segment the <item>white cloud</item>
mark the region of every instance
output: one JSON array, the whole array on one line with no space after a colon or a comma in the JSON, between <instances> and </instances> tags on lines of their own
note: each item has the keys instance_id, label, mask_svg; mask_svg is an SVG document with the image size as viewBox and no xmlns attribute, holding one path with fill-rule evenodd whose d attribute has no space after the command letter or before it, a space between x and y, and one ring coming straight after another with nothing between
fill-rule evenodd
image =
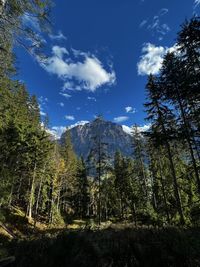
<instances>
[{"instance_id":1,"label":"white cloud","mask_svg":"<svg viewBox=\"0 0 200 267\"><path fill-rule=\"evenodd\" d=\"M138 74L141 75L157 74L159 71L162 65L163 60L163 56L164 56L166 52L166 48L165 48L161 46L157 47L154 45L150 43L146 43L142 49L142 53L145 54L141 56L140 60L137 65L138 69Z\"/></svg>"},{"instance_id":2,"label":"white cloud","mask_svg":"<svg viewBox=\"0 0 200 267\"><path fill-rule=\"evenodd\" d=\"M41 104L39 104L40 116L46 116L47 115L44 111L43 106L42 108Z\"/></svg>"},{"instance_id":3,"label":"white cloud","mask_svg":"<svg viewBox=\"0 0 200 267\"><path fill-rule=\"evenodd\" d=\"M66 98L70 98L72 96L66 93L60 92L59 94Z\"/></svg>"},{"instance_id":4,"label":"white cloud","mask_svg":"<svg viewBox=\"0 0 200 267\"><path fill-rule=\"evenodd\" d=\"M136 109L130 106L129 106L125 107L126 114L127 113L134 113L132 114L136 113Z\"/></svg>"},{"instance_id":5,"label":"white cloud","mask_svg":"<svg viewBox=\"0 0 200 267\"><path fill-rule=\"evenodd\" d=\"M125 116L118 116L120 117L115 117L114 120L114 122L119 123L123 122L129 119L129 117Z\"/></svg>"},{"instance_id":6,"label":"white cloud","mask_svg":"<svg viewBox=\"0 0 200 267\"><path fill-rule=\"evenodd\" d=\"M65 115L65 119L67 120L71 120L71 121L75 120L74 116L72 115Z\"/></svg>"},{"instance_id":7,"label":"white cloud","mask_svg":"<svg viewBox=\"0 0 200 267\"><path fill-rule=\"evenodd\" d=\"M64 107L64 103L63 102L59 102L61 103L57 103L62 107Z\"/></svg>"},{"instance_id":8,"label":"white cloud","mask_svg":"<svg viewBox=\"0 0 200 267\"><path fill-rule=\"evenodd\" d=\"M72 50L74 56L78 58L78 57L82 56L85 57L92 56L92 54L90 53L83 52L83 51L72 48L71 50Z\"/></svg>"},{"instance_id":9,"label":"white cloud","mask_svg":"<svg viewBox=\"0 0 200 267\"><path fill-rule=\"evenodd\" d=\"M65 82L62 88L62 91L69 90L73 90L74 86L74 83L72 81L68 81L66 82Z\"/></svg>"},{"instance_id":10,"label":"white cloud","mask_svg":"<svg viewBox=\"0 0 200 267\"><path fill-rule=\"evenodd\" d=\"M50 39L55 40L67 40L66 35L65 37L61 31L58 31L58 34L52 35L54 34L51 34L49 35Z\"/></svg>"},{"instance_id":11,"label":"white cloud","mask_svg":"<svg viewBox=\"0 0 200 267\"><path fill-rule=\"evenodd\" d=\"M62 91L68 90L73 91L81 91L82 89L80 85L76 85L75 82L71 81L66 81L68 82L65 82L63 86Z\"/></svg>"},{"instance_id":12,"label":"white cloud","mask_svg":"<svg viewBox=\"0 0 200 267\"><path fill-rule=\"evenodd\" d=\"M48 98L46 97L40 96L38 99L39 103L44 105L48 102Z\"/></svg>"},{"instance_id":13,"label":"white cloud","mask_svg":"<svg viewBox=\"0 0 200 267\"><path fill-rule=\"evenodd\" d=\"M105 84L109 85L113 85L116 80L116 76L114 71L110 66L110 71L107 71L104 67L101 61L94 55L87 53L82 52L75 50L76 54L72 49L73 56L78 57L82 56L82 60L74 59L70 56L68 51L64 47L54 46L52 49L52 56L46 59L47 60L40 61L40 65L48 72L56 75L61 79L65 81L64 90L70 85L70 88L76 81L76 87L71 89L79 90L84 89L93 92L98 88ZM71 82L69 85L68 82Z\"/></svg>"},{"instance_id":14,"label":"white cloud","mask_svg":"<svg viewBox=\"0 0 200 267\"><path fill-rule=\"evenodd\" d=\"M150 43L146 43L143 47L142 50L143 55L140 58L140 60L137 65L138 73L138 75L145 75L154 74L152 75L158 74L162 65L164 55L168 52L175 52L177 49L176 43L173 47L168 48L168 47L159 46L155 46L155 45Z\"/></svg>"},{"instance_id":15,"label":"white cloud","mask_svg":"<svg viewBox=\"0 0 200 267\"><path fill-rule=\"evenodd\" d=\"M48 98L46 97L40 96L38 99L39 105L40 115L42 116L46 116L47 115L44 111L44 106L45 108L48 101Z\"/></svg>"},{"instance_id":16,"label":"white cloud","mask_svg":"<svg viewBox=\"0 0 200 267\"><path fill-rule=\"evenodd\" d=\"M40 115L42 116L46 116L47 114L43 111L42 110L40 107Z\"/></svg>"},{"instance_id":17,"label":"white cloud","mask_svg":"<svg viewBox=\"0 0 200 267\"><path fill-rule=\"evenodd\" d=\"M87 99L95 102L97 101L95 97L87 97Z\"/></svg>"},{"instance_id":18,"label":"white cloud","mask_svg":"<svg viewBox=\"0 0 200 267\"><path fill-rule=\"evenodd\" d=\"M55 56L56 57L60 59L62 59L65 54L69 54L69 53L66 48L57 46L53 46L52 51Z\"/></svg>"}]
</instances>

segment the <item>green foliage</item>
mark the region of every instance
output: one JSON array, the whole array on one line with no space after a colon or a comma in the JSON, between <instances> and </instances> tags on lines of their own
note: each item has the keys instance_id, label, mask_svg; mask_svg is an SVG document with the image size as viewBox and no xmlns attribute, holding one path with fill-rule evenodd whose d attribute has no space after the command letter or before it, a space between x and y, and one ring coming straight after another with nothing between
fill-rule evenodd
<instances>
[{"instance_id":1,"label":"green foliage","mask_svg":"<svg viewBox=\"0 0 200 267\"><path fill-rule=\"evenodd\" d=\"M197 205L193 205L190 210L190 214L191 220L194 225L199 225L200 223L200 206L196 204Z\"/></svg>"}]
</instances>

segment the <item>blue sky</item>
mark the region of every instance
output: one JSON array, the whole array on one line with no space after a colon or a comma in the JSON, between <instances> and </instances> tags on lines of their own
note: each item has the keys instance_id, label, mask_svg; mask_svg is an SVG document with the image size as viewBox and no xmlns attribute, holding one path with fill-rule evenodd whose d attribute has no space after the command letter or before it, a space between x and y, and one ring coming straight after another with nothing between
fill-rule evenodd
<instances>
[{"instance_id":1,"label":"blue sky","mask_svg":"<svg viewBox=\"0 0 200 267\"><path fill-rule=\"evenodd\" d=\"M54 0L55 4L52 11L52 33L43 35L45 46L45 53L49 58L45 61L39 61L21 48L17 48L17 52L19 72L19 78L25 82L30 93L38 97L41 108L41 117L48 113L50 124L50 128L59 133L67 126L82 123L93 120L96 114L102 114L105 119L116 122L129 127L136 123L142 126L146 125L143 104L145 100L145 83L149 73L158 73L162 60L163 55L170 49L175 49L176 33L180 30L180 26L186 18L191 18L194 13L199 15L200 5L200 0L177 0L173 1L165 0L72 0L63 1ZM33 22L33 27L38 28Z\"/></svg>"}]
</instances>

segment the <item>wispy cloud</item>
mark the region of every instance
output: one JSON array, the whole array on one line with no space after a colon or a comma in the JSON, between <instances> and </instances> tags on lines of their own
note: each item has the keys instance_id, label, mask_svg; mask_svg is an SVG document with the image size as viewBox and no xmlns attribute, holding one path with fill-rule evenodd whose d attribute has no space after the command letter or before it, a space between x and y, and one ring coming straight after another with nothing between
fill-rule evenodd
<instances>
[{"instance_id":1,"label":"wispy cloud","mask_svg":"<svg viewBox=\"0 0 200 267\"><path fill-rule=\"evenodd\" d=\"M41 116L45 117L47 115L43 110L41 106L39 106L40 110L40 116Z\"/></svg>"},{"instance_id":2,"label":"wispy cloud","mask_svg":"<svg viewBox=\"0 0 200 267\"><path fill-rule=\"evenodd\" d=\"M70 97L72 96L66 93L60 92L59 94L68 99L68 98L72 98Z\"/></svg>"},{"instance_id":3,"label":"wispy cloud","mask_svg":"<svg viewBox=\"0 0 200 267\"><path fill-rule=\"evenodd\" d=\"M81 91L82 89L82 87L81 86L76 84L75 82L71 81L66 81L63 86L62 89L62 91L67 91L65 90L74 91Z\"/></svg>"},{"instance_id":4,"label":"wispy cloud","mask_svg":"<svg viewBox=\"0 0 200 267\"><path fill-rule=\"evenodd\" d=\"M46 97L40 96L38 99L38 101L42 104L46 104L48 102L48 98Z\"/></svg>"},{"instance_id":5,"label":"wispy cloud","mask_svg":"<svg viewBox=\"0 0 200 267\"><path fill-rule=\"evenodd\" d=\"M110 65L107 71L102 63L94 54L82 52L77 50L70 50L70 52L64 47L57 46L53 46L52 51L52 56L43 61L39 61L40 65L48 72L56 75L65 82L64 89L68 89L68 87L72 87L71 89L80 90L84 89L93 92L98 88L104 85L113 85L116 81L116 76L113 69ZM75 88L73 86L75 84Z\"/></svg>"},{"instance_id":6,"label":"wispy cloud","mask_svg":"<svg viewBox=\"0 0 200 267\"><path fill-rule=\"evenodd\" d=\"M51 34L49 35L50 39L55 40L67 40L67 37L60 31L59 30L57 34Z\"/></svg>"},{"instance_id":7,"label":"wispy cloud","mask_svg":"<svg viewBox=\"0 0 200 267\"><path fill-rule=\"evenodd\" d=\"M40 114L42 116L46 116L47 115L45 111L44 112L44 108L45 108L48 101L48 98L46 97L40 96L38 99L39 104Z\"/></svg>"},{"instance_id":8,"label":"wispy cloud","mask_svg":"<svg viewBox=\"0 0 200 267\"><path fill-rule=\"evenodd\" d=\"M114 122L119 123L123 122L128 120L130 118L127 116L118 116L120 117L115 117L114 120Z\"/></svg>"},{"instance_id":9,"label":"wispy cloud","mask_svg":"<svg viewBox=\"0 0 200 267\"><path fill-rule=\"evenodd\" d=\"M139 27L141 28L144 27L147 23L148 20L144 20L140 23Z\"/></svg>"},{"instance_id":10,"label":"wispy cloud","mask_svg":"<svg viewBox=\"0 0 200 267\"><path fill-rule=\"evenodd\" d=\"M139 26L140 28L144 27L148 30L152 32L153 35L157 35L159 40L162 40L164 35L165 35L170 31L170 27L165 23L163 21L163 16L167 14L170 11L166 8L162 8L154 17L150 19L146 19L141 22Z\"/></svg>"},{"instance_id":11,"label":"wispy cloud","mask_svg":"<svg viewBox=\"0 0 200 267\"><path fill-rule=\"evenodd\" d=\"M65 119L68 120L72 121L75 120L74 116L72 115L65 115Z\"/></svg>"},{"instance_id":12,"label":"wispy cloud","mask_svg":"<svg viewBox=\"0 0 200 267\"><path fill-rule=\"evenodd\" d=\"M87 99L95 102L97 101L95 97L89 97L88 95Z\"/></svg>"},{"instance_id":13,"label":"wispy cloud","mask_svg":"<svg viewBox=\"0 0 200 267\"><path fill-rule=\"evenodd\" d=\"M195 8L200 5L200 0L195 0L194 2L194 6Z\"/></svg>"},{"instance_id":14,"label":"wispy cloud","mask_svg":"<svg viewBox=\"0 0 200 267\"><path fill-rule=\"evenodd\" d=\"M170 48L161 46L154 46L156 45L149 43L145 43L142 49L142 51L143 55L141 56L139 61L137 65L138 75L141 75L158 74L162 65L164 55L168 52L172 52L176 51L177 47L176 45Z\"/></svg>"},{"instance_id":15,"label":"wispy cloud","mask_svg":"<svg viewBox=\"0 0 200 267\"><path fill-rule=\"evenodd\" d=\"M132 114L136 113L136 109L130 106L129 106L125 107L126 114L127 113L132 113Z\"/></svg>"}]
</instances>

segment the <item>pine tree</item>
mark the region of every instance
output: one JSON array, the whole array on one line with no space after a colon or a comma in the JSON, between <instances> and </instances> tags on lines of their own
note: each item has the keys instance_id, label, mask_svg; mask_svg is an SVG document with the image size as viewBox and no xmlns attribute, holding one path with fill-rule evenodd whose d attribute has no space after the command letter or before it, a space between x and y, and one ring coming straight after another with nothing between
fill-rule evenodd
<instances>
[{"instance_id":1,"label":"pine tree","mask_svg":"<svg viewBox=\"0 0 200 267\"><path fill-rule=\"evenodd\" d=\"M78 187L77 176L76 177L77 171L77 158L75 153L73 149L73 146L71 140L71 135L70 130L67 130L65 134L65 138L64 143L60 149L61 155L64 160L65 166L64 176L62 182L62 188L61 192L62 206L63 211L67 209L70 209L74 214L75 208L75 198L77 194Z\"/></svg>"},{"instance_id":2,"label":"pine tree","mask_svg":"<svg viewBox=\"0 0 200 267\"><path fill-rule=\"evenodd\" d=\"M79 208L78 213L81 218L85 218L88 216L89 204L90 200L89 191L89 186L87 174L87 169L84 161L82 157L81 158L78 162L77 171L78 190L77 194L78 202L78 206Z\"/></svg>"},{"instance_id":3,"label":"pine tree","mask_svg":"<svg viewBox=\"0 0 200 267\"><path fill-rule=\"evenodd\" d=\"M7 48L7 44L11 44L16 43L22 46L30 52L39 50L42 44L42 39L39 32L36 30L39 28L44 31L48 29L49 23L49 15L51 6L51 2L49 0L41 1L30 1L6 0L0 2L0 21L1 25L0 32L0 44L1 52L5 55L10 52ZM31 22L38 26L33 29Z\"/></svg>"},{"instance_id":4,"label":"pine tree","mask_svg":"<svg viewBox=\"0 0 200 267\"><path fill-rule=\"evenodd\" d=\"M171 174L173 178L174 194L176 201L177 209L180 216L180 223L184 225L184 219L183 210L181 202L180 194L176 172L173 157L172 151L170 143L171 138L174 138L175 130L173 126L173 114L167 106L161 104L161 93L159 83L156 78L150 75L146 88L147 88L149 102L144 103L146 108L147 108L148 118L146 118L152 122L151 131L149 137L155 140L157 146L164 144L168 155L168 159L170 164L170 168Z\"/></svg>"},{"instance_id":5,"label":"pine tree","mask_svg":"<svg viewBox=\"0 0 200 267\"><path fill-rule=\"evenodd\" d=\"M101 222L101 189L102 179L105 174L109 168L109 157L107 151L107 143L104 142L102 137L101 135L101 131L100 127L102 118L101 116L96 119L97 125L97 134L92 137L93 141L93 146L89 153L88 160L89 165L93 167L92 169L95 171L96 181L98 185L97 207L97 211L98 223L100 226Z\"/></svg>"},{"instance_id":6,"label":"pine tree","mask_svg":"<svg viewBox=\"0 0 200 267\"><path fill-rule=\"evenodd\" d=\"M168 53L165 57L162 68L161 75L161 80L163 91L165 95L165 100L167 100L171 103L175 105L175 106L179 111L181 117L176 120L179 120L179 124L182 123L179 137L185 139L187 143L190 153L191 157L191 161L194 169L194 174L196 178L197 186L199 194L200 192L200 178L195 157L194 147L197 147L193 134L192 127L190 121L190 117L188 117L187 112L189 106L187 102L187 84L185 87L185 78L188 76L185 76L185 66L183 62L172 53Z\"/></svg>"}]
</instances>

